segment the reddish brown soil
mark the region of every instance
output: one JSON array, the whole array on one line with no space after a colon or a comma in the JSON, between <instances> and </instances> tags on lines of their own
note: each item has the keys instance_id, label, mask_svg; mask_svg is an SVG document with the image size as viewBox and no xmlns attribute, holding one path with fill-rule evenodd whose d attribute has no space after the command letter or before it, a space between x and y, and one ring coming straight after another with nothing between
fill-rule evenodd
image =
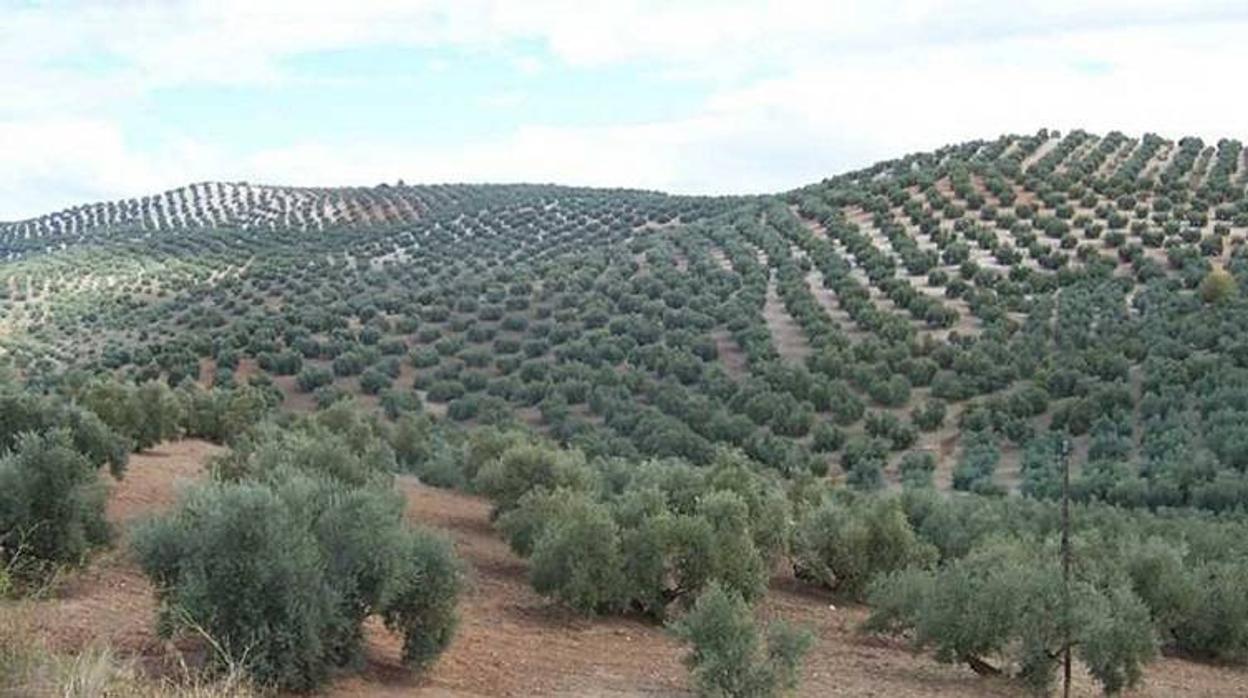
<instances>
[{"instance_id":1,"label":"reddish brown soil","mask_svg":"<svg viewBox=\"0 0 1248 698\"><path fill-rule=\"evenodd\" d=\"M201 475L207 458L222 451L220 447L200 441L189 440L162 444L154 450L132 456L124 480L113 483L106 516L118 529L121 539L115 549L100 556L84 569L53 585L48 598L36 602L35 628L43 633L53 649L74 652L92 645L109 644L124 656L137 656L152 664L171 658L164 643L157 637L153 627L156 609L152 586L125 552L125 534L130 524L146 515L163 510L175 503L180 488Z\"/></svg>"},{"instance_id":2,"label":"reddish brown soil","mask_svg":"<svg viewBox=\"0 0 1248 698\"><path fill-rule=\"evenodd\" d=\"M246 358L241 358L234 372L235 383L242 385L246 380L260 372L256 359Z\"/></svg>"},{"instance_id":3,"label":"reddish brown soil","mask_svg":"<svg viewBox=\"0 0 1248 698\"><path fill-rule=\"evenodd\" d=\"M788 311L779 295L774 277L768 284L763 312L763 318L771 334L778 354L785 359L801 365L813 351L803 328Z\"/></svg>"},{"instance_id":4,"label":"reddish brown soil","mask_svg":"<svg viewBox=\"0 0 1248 698\"><path fill-rule=\"evenodd\" d=\"M403 477L398 484L408 500L411 520L447 531L472 571L460 608L461 626L450 649L423 675L408 673L398 662L401 641L376 624L368 627L369 662L361 675L337 681L328 692L335 696L592 696L689 695L682 647L658 625L641 619L609 617L590 620L573 615L536 595L527 584L525 563L513 555L490 527L488 504L481 499L423 486ZM862 607L834 607L828 597L794 581L790 575L778 574L759 612L766 619L782 618L810 627L818 639L806 662L800 696L981 696L1026 695L1016 685L979 678L965 668L943 665L908 651L901 641L864 636L855 631L867 613ZM150 585L119 546L58 585L49 599L36 602L37 627L53 647L71 652L96 643L110 643L121 656L136 657L150 667L168 666L171 648L154 633L155 606ZM126 479L114 487L108 515L124 531L128 522L174 503L180 484L201 475L203 460L220 449L201 442L183 440L134 457ZM1248 696L1248 672L1163 658L1149 668L1146 687L1130 696ZM1079 675L1076 696L1097 695L1087 678Z\"/></svg>"},{"instance_id":5,"label":"reddish brown soil","mask_svg":"<svg viewBox=\"0 0 1248 698\"><path fill-rule=\"evenodd\" d=\"M215 359L209 358L201 358L199 361L199 368L197 377L197 381L200 386L204 388L210 388L215 378L216 366Z\"/></svg>"},{"instance_id":6,"label":"reddish brown soil","mask_svg":"<svg viewBox=\"0 0 1248 698\"><path fill-rule=\"evenodd\" d=\"M135 518L164 510L174 504L181 488L202 475L208 458L223 452L223 447L199 440L184 440L160 444L155 449L132 455L123 480L112 482L112 490L108 503L107 518L124 532L126 523Z\"/></svg>"},{"instance_id":7,"label":"reddish brown soil","mask_svg":"<svg viewBox=\"0 0 1248 698\"><path fill-rule=\"evenodd\" d=\"M748 362L744 352L729 331L721 329L712 331L711 336L716 345L718 357L728 375L737 379L742 379L748 375Z\"/></svg>"},{"instance_id":8,"label":"reddish brown soil","mask_svg":"<svg viewBox=\"0 0 1248 698\"><path fill-rule=\"evenodd\" d=\"M676 643L652 623L622 618L584 619L550 604L529 588L525 563L513 555L489 524L489 504L477 498L422 486L406 477L399 484L409 501L409 518L447 531L455 540L457 551L473 568L468 590L461 603L461 624L454 644L424 677L411 677L397 665L401 641L381 628L374 628L369 638L372 663L363 676L336 685L333 695L411 695L418 686L420 695L438 696L621 695L679 693L684 675Z\"/></svg>"}]
</instances>

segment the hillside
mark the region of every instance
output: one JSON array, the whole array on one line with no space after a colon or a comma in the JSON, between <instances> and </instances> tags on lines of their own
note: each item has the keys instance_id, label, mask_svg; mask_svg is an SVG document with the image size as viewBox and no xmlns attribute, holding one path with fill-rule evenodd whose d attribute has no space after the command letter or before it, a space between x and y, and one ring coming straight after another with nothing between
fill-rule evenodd
<instances>
[{"instance_id":1,"label":"hillside","mask_svg":"<svg viewBox=\"0 0 1248 698\"><path fill-rule=\"evenodd\" d=\"M313 190L206 183L137 201L81 207L0 229L0 605L25 615L0 637L0 685L73 684L92 665L100 681L157 681L147 695L174 695L200 679L179 658L227 669L222 690L249 691L239 671L263 684L348 695L680 695L738 678L766 693L801 675L799 695L1005 695L1053 688L1063 647L1075 653L1076 693L1242 695L1248 632L1248 338L1248 161L1239 142L1040 131L918 153L775 195L712 198L546 185L447 185ZM1073 507L1058 505L1068 472ZM182 627L167 642L155 630Z\"/></svg>"},{"instance_id":2,"label":"hillside","mask_svg":"<svg viewBox=\"0 0 1248 698\"><path fill-rule=\"evenodd\" d=\"M976 141L889 161L773 197L709 198L544 186L386 186L369 189L310 189L203 183L141 200L85 206L0 228L0 350L36 382L67 367L102 367L123 374L226 385L245 380L271 387L289 409L307 410L350 393L373 405L420 399L428 411L467 424L517 420L595 454L678 456L705 463L718 443L734 445L781 472L826 472L859 486L933 480L941 488L1051 496L1056 438L1072 438L1080 495L1135 504L1195 504L1216 510L1245 487L1241 456L1214 428L1244 413L1211 412L1214 388L1198 382L1211 371L1239 380L1239 350L1206 360L1210 348L1241 346L1243 303L1203 304L1196 290L1215 267L1240 277L1248 222L1248 167L1240 143L1075 132ZM1209 455L1200 473L1177 475L1167 438ZM1193 381L1177 388L1169 377L1178 365Z\"/></svg>"}]
</instances>

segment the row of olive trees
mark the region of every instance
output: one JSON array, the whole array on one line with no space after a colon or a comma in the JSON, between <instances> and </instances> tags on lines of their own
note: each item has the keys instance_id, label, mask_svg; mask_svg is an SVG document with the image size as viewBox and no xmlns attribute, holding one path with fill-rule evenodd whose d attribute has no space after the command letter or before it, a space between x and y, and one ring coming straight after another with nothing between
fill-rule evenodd
<instances>
[{"instance_id":1,"label":"row of olive trees","mask_svg":"<svg viewBox=\"0 0 1248 698\"><path fill-rule=\"evenodd\" d=\"M694 467L674 459L640 462L586 457L513 431L476 431L443 454L439 468L458 472L456 482L488 496L495 504L496 525L517 553L529 559L531 582L543 594L586 613L640 612L666 619L695 645L691 663L700 687L727 695L755 695L741 686L765 685L774 691L786 686L806 641L782 627L773 628L771 655L759 632L743 632L739 641L717 643L710 638L749 623L741 611L764 593L773 562L788 559L799 579L872 606L869 631L903 635L947 662L965 663L981 673L1008 674L1037 689L1051 686L1065 642L1109 694L1136 684L1159 648L1220 661L1248 661L1248 594L1227 582L1243 573L1243 523L1212 523L1190 515L1159 516L1090 504L1076 505L1074 549L1075 571L1067 607L1057 548L1057 508L1052 503L970 496L951 499L924 488L903 495L853 494L803 477L790 481L763 472L740 455L721 451L708 466Z\"/></svg>"}]
</instances>

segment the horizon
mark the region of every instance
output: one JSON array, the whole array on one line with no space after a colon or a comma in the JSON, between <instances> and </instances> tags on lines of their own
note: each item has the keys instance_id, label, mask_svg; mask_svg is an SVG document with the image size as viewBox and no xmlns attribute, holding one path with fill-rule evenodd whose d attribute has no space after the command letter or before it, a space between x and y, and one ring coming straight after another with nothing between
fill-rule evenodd
<instances>
[{"instance_id":1,"label":"horizon","mask_svg":"<svg viewBox=\"0 0 1248 698\"><path fill-rule=\"evenodd\" d=\"M611 4L595 13L563 4L449 3L433 0L411 8L388 2L355 3L351 7L182 2L158 6L128 1L105 8L15 3L0 34L0 62L9 77L10 98L0 108L0 144L9 165L0 177L0 221L18 221L89 202L142 197L203 181L246 181L272 186L374 186L379 183L558 183L565 186L642 189L677 195L754 195L786 191L879 162L960 142L1049 129L1234 138L1248 95L1223 85L1224 68L1248 62L1248 47L1235 39L1248 29L1248 6L1217 0L1173 8L1157 1L1120 1L1091 9L1072 2L1000 9L974 2L782 3ZM1182 94L1200 95L1198 110Z\"/></svg>"},{"instance_id":2,"label":"horizon","mask_svg":"<svg viewBox=\"0 0 1248 698\"><path fill-rule=\"evenodd\" d=\"M802 189L839 176L849 175L882 162L901 159L911 155L933 152L960 142L943 143L925 151L912 151L882 158L859 167L828 173L816 179L783 190L722 193L711 192L699 193L684 193L644 187L603 184L592 185L554 181L408 181L401 177L370 183L348 184L331 183L321 184L294 184L241 180L211 179L186 182L158 190L142 192L134 196L76 202L58 209L43 211L23 218L0 219L0 225L19 223L80 206L154 196L203 184L245 185L255 187L282 189L337 189L394 187L399 186L416 187L467 186L492 187L554 187L570 189L637 191L675 197L712 198L729 197L744 198L772 196ZM992 141L1000 137L1033 137L1034 133L1005 133L973 140ZM1063 136L1072 131L1083 130L1095 136L1103 136L1112 131L1098 133L1076 128L1069 130L1047 128L1051 136L1057 134ZM1170 134L1149 132L1171 142L1192 134ZM1123 132L1128 138L1139 138L1146 134ZM1212 140L1205 145L1213 145Z\"/></svg>"}]
</instances>

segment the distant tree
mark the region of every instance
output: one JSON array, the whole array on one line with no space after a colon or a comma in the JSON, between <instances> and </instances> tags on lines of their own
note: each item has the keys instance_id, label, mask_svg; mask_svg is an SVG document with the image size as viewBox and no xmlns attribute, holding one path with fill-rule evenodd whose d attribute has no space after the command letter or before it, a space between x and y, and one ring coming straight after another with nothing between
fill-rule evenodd
<instances>
[{"instance_id":1,"label":"distant tree","mask_svg":"<svg viewBox=\"0 0 1248 698\"><path fill-rule=\"evenodd\" d=\"M1228 271L1221 269L1215 269L1207 274L1201 282L1199 291L1202 299L1207 303L1219 303L1230 297L1236 291L1236 282Z\"/></svg>"}]
</instances>

